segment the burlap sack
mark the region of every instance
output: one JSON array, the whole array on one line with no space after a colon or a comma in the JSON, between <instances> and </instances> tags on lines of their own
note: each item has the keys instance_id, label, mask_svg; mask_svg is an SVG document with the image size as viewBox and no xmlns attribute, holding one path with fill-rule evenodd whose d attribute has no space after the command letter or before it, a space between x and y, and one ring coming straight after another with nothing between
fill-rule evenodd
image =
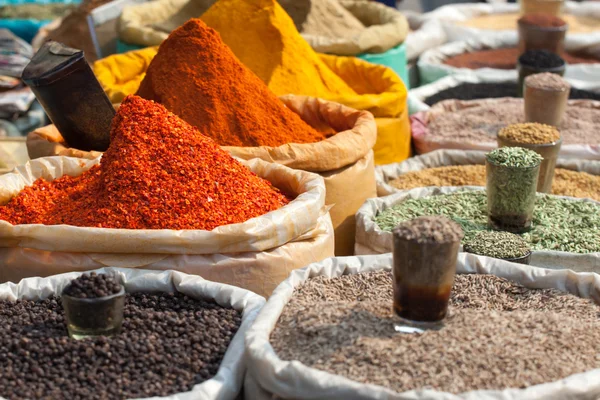
<instances>
[{"instance_id":1,"label":"burlap sack","mask_svg":"<svg viewBox=\"0 0 600 400\"><path fill-rule=\"evenodd\" d=\"M459 191L482 190L483 187L463 186L461 187L430 187L399 191L391 195L367 200L356 214L357 227L356 232L355 254L359 255L388 253L393 250L393 236L391 232L383 231L374 221L375 215L406 200ZM558 251L546 251L533 250L531 260L531 265L553 269L570 268L576 271L600 273L600 252L583 254ZM589 199L568 198L574 201L600 203Z\"/></svg>"},{"instance_id":2,"label":"burlap sack","mask_svg":"<svg viewBox=\"0 0 600 400\"><path fill-rule=\"evenodd\" d=\"M374 162L372 149L377 137L377 130L373 116L368 111L358 111L342 105L314 98L290 95L281 97L286 106L298 114L309 124L319 130L328 131L335 130L337 134L321 142L308 144L287 144L277 147L223 147L234 156L247 160L256 158L284 165L290 168L318 173L324 177L326 190L326 204L332 206L331 215L335 232L336 255L353 255L355 228L354 214L367 198L376 197L374 173ZM30 133L28 140L30 158L52 155L68 155L91 159L95 158L93 154L65 148L62 138L53 125ZM354 186L361 190L347 190Z\"/></svg>"},{"instance_id":3,"label":"burlap sack","mask_svg":"<svg viewBox=\"0 0 600 400\"><path fill-rule=\"evenodd\" d=\"M294 289L310 278L318 276L333 277L382 270L390 270L393 263L391 254L384 255L327 259L291 273L290 277L278 286L246 334L246 346L248 371L244 386L245 398L255 400L291 399L302 400L324 399L365 400L529 400L597 399L600 394L600 369L590 370L564 379L524 388L507 388L503 390L483 390L454 394L431 390L427 388L399 393L382 386L361 383L344 377L309 367L296 360L281 360L270 343L270 337L284 308L293 296ZM555 271L533 267L461 253L457 261L457 274L490 274L510 280L526 287L539 289L554 288L585 298L591 298L600 305L600 276L596 274L580 273L565 270ZM482 370L493 367L485 365Z\"/></svg>"},{"instance_id":4,"label":"burlap sack","mask_svg":"<svg viewBox=\"0 0 600 400\"><path fill-rule=\"evenodd\" d=\"M447 100L436 104L427 111L417 113L411 116L411 130L413 142L417 153L422 154L440 149L453 149L490 151L497 147L496 137L490 134L489 141L478 141L449 138L438 139L428 131L428 124L436 118L442 118L449 113L485 104L499 105L505 103L522 103L524 99L508 98L493 99L473 100L466 101L456 100ZM566 158L574 158L594 160L600 160L600 137L596 143L582 144L561 144L560 156ZM600 101L584 100L569 100L568 106L575 106L600 110ZM490 121L490 124L501 124L501 121Z\"/></svg>"},{"instance_id":5,"label":"burlap sack","mask_svg":"<svg viewBox=\"0 0 600 400\"><path fill-rule=\"evenodd\" d=\"M340 4L358 19L366 28L354 36L347 38L334 38L311 34L302 33L302 35L316 52L353 56L364 53L383 53L404 42L409 30L408 22L402 13L395 9L376 2L344 0L340 0Z\"/></svg>"},{"instance_id":6,"label":"burlap sack","mask_svg":"<svg viewBox=\"0 0 600 400\"><path fill-rule=\"evenodd\" d=\"M16 281L29 276L47 276L70 271L81 271L107 266L164 270L173 269L201 276L208 279L245 288L266 296L293 270L312 262L333 256L334 242L331 221L325 202L325 186L321 177L314 174L256 160L243 162L254 172L285 192L297 196L292 202L277 210L239 224L224 225L210 231L196 230L136 230L78 227L63 225L50 226L40 225L13 225L0 220L0 281ZM6 202L40 177L50 180L67 174L75 177L98 163L100 159L90 160L66 157L49 157L32 161L18 168L12 173L0 176L0 205Z\"/></svg>"},{"instance_id":7,"label":"burlap sack","mask_svg":"<svg viewBox=\"0 0 600 400\"><path fill-rule=\"evenodd\" d=\"M244 336L264 304L265 299L247 290L206 280L200 277L173 271L158 273L154 271L113 268L102 268L93 272L115 274L127 291L172 292L177 291L196 299L211 299L221 306L230 307L242 313L242 323L231 341L215 376L195 386L188 392L176 394L167 397L171 400L203 399L208 400L233 400L238 398L246 371L245 363ZM35 300L45 299L52 295L60 295L70 281L80 275L80 273L66 273L45 278L34 277L25 279L17 284L5 283L0 285L0 299L7 301L14 301L22 299Z\"/></svg>"},{"instance_id":8,"label":"burlap sack","mask_svg":"<svg viewBox=\"0 0 600 400\"><path fill-rule=\"evenodd\" d=\"M375 171L376 176L377 192L379 197L387 196L401 191L388 183L409 172L420 171L431 168L460 165L484 165L486 152L471 150L437 150L426 154L413 157L401 163L390 164L383 166L376 166ZM600 161L594 161L558 158L556 167L576 171L585 172L594 175L600 175Z\"/></svg>"},{"instance_id":9,"label":"burlap sack","mask_svg":"<svg viewBox=\"0 0 600 400\"><path fill-rule=\"evenodd\" d=\"M487 68L472 69L468 68L459 68L445 64L445 60L453 56L469 52L510 47L516 47L518 43L517 32L500 32L498 33L470 38L468 40L451 42L427 51L422 54L417 63L422 84L431 83L448 75L464 74L477 76L489 79L501 80L508 79L517 80L518 74L516 69L509 70L505 69ZM586 82L597 82L600 78L600 63L588 63L586 64L567 64L564 78L579 80ZM600 59L600 37L591 45L584 47L576 40L567 35L565 42L565 50L569 52L575 52Z\"/></svg>"}]
</instances>

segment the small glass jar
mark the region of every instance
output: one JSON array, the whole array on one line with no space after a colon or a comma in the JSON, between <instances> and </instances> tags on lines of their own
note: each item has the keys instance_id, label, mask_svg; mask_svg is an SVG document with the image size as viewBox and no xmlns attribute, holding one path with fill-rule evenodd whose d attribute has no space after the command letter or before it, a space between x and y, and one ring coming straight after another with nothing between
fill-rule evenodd
<instances>
[{"instance_id":1,"label":"small glass jar","mask_svg":"<svg viewBox=\"0 0 600 400\"><path fill-rule=\"evenodd\" d=\"M527 76L540 73L547 72L554 73L560 76L564 76L566 69L566 65L565 61L561 66L553 68L537 68L524 65L517 61L517 68L519 77L518 88L518 96L521 97L523 96L524 88L524 81Z\"/></svg>"},{"instance_id":2,"label":"small glass jar","mask_svg":"<svg viewBox=\"0 0 600 400\"><path fill-rule=\"evenodd\" d=\"M393 308L400 321L396 326L396 331L410 333L412 328L418 331L429 329L440 329L448 312L448 305L456 271L456 263L460 245L460 240L441 243L420 243L415 240L408 240L399 236L394 233L393 262L393 287L394 295Z\"/></svg>"},{"instance_id":3,"label":"small glass jar","mask_svg":"<svg viewBox=\"0 0 600 400\"><path fill-rule=\"evenodd\" d=\"M532 86L527 83L528 79L524 79L524 106L526 122L533 122L540 123L557 127L559 126L563 118L567 108L570 92L570 88L552 89Z\"/></svg>"},{"instance_id":4,"label":"small glass jar","mask_svg":"<svg viewBox=\"0 0 600 400\"><path fill-rule=\"evenodd\" d=\"M488 223L492 229L518 233L527 232L531 227L536 197L536 192L540 167L540 163L531 167L514 167L494 164L486 158Z\"/></svg>"},{"instance_id":5,"label":"small glass jar","mask_svg":"<svg viewBox=\"0 0 600 400\"><path fill-rule=\"evenodd\" d=\"M121 289L118 293L107 296L96 298L78 298L63 294L61 298L66 320L69 336L76 339L81 339L92 336L108 336L120 333L123 320L123 315L125 295L125 289L121 284Z\"/></svg>"},{"instance_id":6,"label":"small glass jar","mask_svg":"<svg viewBox=\"0 0 600 400\"><path fill-rule=\"evenodd\" d=\"M527 265L531 264L530 263L532 253L533 252L529 251L527 253L522 256L518 257L510 258L497 258L505 261L512 262ZM472 254L481 256L483 254L479 254L473 251L469 247L467 243L463 248L464 252Z\"/></svg>"},{"instance_id":7,"label":"small glass jar","mask_svg":"<svg viewBox=\"0 0 600 400\"><path fill-rule=\"evenodd\" d=\"M566 35L568 28L568 24L558 27L542 27L535 25L524 23L522 21L518 21L519 45L518 43L519 53L520 54L530 50L545 50L559 54L564 50L564 44Z\"/></svg>"},{"instance_id":8,"label":"small glass jar","mask_svg":"<svg viewBox=\"0 0 600 400\"><path fill-rule=\"evenodd\" d=\"M537 192L546 193L551 193L556 164L559 154L562 142L562 138L554 142L545 144L537 144L519 143L497 136L498 147L522 147L534 151L542 156L543 160L540 164L538 182L536 188Z\"/></svg>"}]
</instances>

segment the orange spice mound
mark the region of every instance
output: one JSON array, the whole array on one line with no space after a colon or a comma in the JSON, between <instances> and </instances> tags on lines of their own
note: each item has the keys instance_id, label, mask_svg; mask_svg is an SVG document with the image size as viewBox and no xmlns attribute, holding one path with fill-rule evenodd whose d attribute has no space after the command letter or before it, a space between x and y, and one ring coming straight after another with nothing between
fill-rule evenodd
<instances>
[{"instance_id":1,"label":"orange spice mound","mask_svg":"<svg viewBox=\"0 0 600 400\"><path fill-rule=\"evenodd\" d=\"M327 136L311 127L282 103L254 73L241 63L222 41L218 33L199 19L192 19L173 32L160 46L157 54L151 63L137 93L141 97L158 102L177 115L223 146L278 146L289 143L312 143L324 140Z\"/></svg>"},{"instance_id":2,"label":"orange spice mound","mask_svg":"<svg viewBox=\"0 0 600 400\"><path fill-rule=\"evenodd\" d=\"M88 227L135 229L192 229L211 230L221 225L239 223L277 209L290 201L267 181L257 176L246 167L234 159L209 138L200 134L197 130L158 104L135 96L127 96L118 110L111 127L111 144L98 165L77 177L64 176L51 182L39 179L31 186L24 189L5 206L0 206L0 218L14 224L37 224L54 225L63 224Z\"/></svg>"}]
</instances>

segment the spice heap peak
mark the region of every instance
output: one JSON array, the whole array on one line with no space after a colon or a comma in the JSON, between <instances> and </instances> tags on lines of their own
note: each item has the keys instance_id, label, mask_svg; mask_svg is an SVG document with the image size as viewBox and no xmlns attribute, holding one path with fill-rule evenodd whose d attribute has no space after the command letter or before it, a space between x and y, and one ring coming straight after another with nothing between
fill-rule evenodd
<instances>
[{"instance_id":1,"label":"spice heap peak","mask_svg":"<svg viewBox=\"0 0 600 400\"><path fill-rule=\"evenodd\" d=\"M241 63L223 42L218 33L198 19L192 19L173 32L160 46L157 54L151 63L137 93L141 97L159 102L169 110L200 130L205 135L212 138L221 146L279 146L289 143L312 143L324 140L326 136L305 123L297 114L287 108L254 73Z\"/></svg>"},{"instance_id":2,"label":"spice heap peak","mask_svg":"<svg viewBox=\"0 0 600 400\"><path fill-rule=\"evenodd\" d=\"M78 177L63 176L51 182L39 179L0 209L0 218L14 224L39 224L52 225L63 224L92 227L138 229L194 229L211 230L221 225L240 223L279 208L289 200L267 181L257 176L197 130L158 104L135 96L129 96L122 103L113 121L111 131L111 144L99 164Z\"/></svg>"}]
</instances>

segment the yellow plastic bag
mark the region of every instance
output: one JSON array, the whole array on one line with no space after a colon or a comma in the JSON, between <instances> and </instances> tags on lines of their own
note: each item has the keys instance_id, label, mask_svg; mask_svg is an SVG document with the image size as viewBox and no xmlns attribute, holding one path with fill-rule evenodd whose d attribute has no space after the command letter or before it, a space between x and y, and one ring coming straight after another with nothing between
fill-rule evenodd
<instances>
[{"instance_id":1,"label":"yellow plastic bag","mask_svg":"<svg viewBox=\"0 0 600 400\"><path fill-rule=\"evenodd\" d=\"M127 95L135 93L144 77L147 69L151 61L157 53L158 47L151 47L143 49L132 51L126 53L113 55L97 61L93 65L93 71L113 104L120 103Z\"/></svg>"},{"instance_id":2,"label":"yellow plastic bag","mask_svg":"<svg viewBox=\"0 0 600 400\"><path fill-rule=\"evenodd\" d=\"M340 103L356 109L370 111L376 118L378 133L377 141L373 149L375 154L375 163L379 165L403 161L411 155L411 139L407 103L407 90L400 78L389 68L371 63L352 57L343 57L327 55L321 55L322 60L358 94L331 96L328 100ZM94 72L113 103L118 103L127 95L136 92L150 62L157 52L157 47L148 48L111 56L94 64ZM275 93L281 95L288 93Z\"/></svg>"},{"instance_id":3,"label":"yellow plastic bag","mask_svg":"<svg viewBox=\"0 0 600 400\"><path fill-rule=\"evenodd\" d=\"M337 102L359 110L370 111L376 118L378 133L377 141L373 149L375 156L375 164L382 165L397 162L407 159L411 154L411 137L407 103L407 91L405 85L395 72L388 67L372 64L354 57L346 57L327 55L322 54L320 58L358 94L356 95L328 96L327 100Z\"/></svg>"}]
</instances>

